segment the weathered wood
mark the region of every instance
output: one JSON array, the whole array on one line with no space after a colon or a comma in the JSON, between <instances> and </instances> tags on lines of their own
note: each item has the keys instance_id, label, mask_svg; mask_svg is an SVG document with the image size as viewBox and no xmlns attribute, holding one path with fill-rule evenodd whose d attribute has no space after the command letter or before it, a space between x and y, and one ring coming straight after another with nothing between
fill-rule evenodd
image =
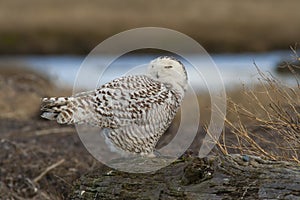
<instances>
[{"instance_id":1,"label":"weathered wood","mask_svg":"<svg viewBox=\"0 0 300 200\"><path fill-rule=\"evenodd\" d=\"M181 159L164 168L152 173L141 174L120 172L105 166L83 176L74 183L74 190L71 199L175 199L300 199L300 166L294 163L271 161L264 160L258 157L243 155L224 156L212 157L209 159L202 159L189 157Z\"/></svg>"}]
</instances>

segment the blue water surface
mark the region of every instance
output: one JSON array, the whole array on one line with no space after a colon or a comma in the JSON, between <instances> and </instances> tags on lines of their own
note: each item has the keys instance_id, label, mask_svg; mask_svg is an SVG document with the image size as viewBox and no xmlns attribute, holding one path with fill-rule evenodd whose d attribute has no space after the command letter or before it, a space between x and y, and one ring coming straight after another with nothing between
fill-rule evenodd
<instances>
[{"instance_id":1,"label":"blue water surface","mask_svg":"<svg viewBox=\"0 0 300 200\"><path fill-rule=\"evenodd\" d=\"M88 89L96 87L115 78L119 77L125 74L130 74L143 73L148 63L157 56L153 55L132 55L122 57L116 60L111 56L97 56L83 63L85 56L61 55L54 55L40 56L31 55L27 56L5 56L0 57L0 62L15 62L25 64L25 66L43 73L53 80L60 87L72 87L76 80L77 74L83 71L79 68L88 68L85 73L87 73L84 80L80 80L80 86L84 89ZM193 88L200 91L207 88L205 79L216 80L221 78L226 88L229 88L243 84L248 85L253 85L257 83L258 79L258 73L255 65L265 72L271 73L275 76L277 76L275 69L276 64L283 60L291 60L293 55L290 51L273 51L275 52L259 53L229 54L212 54L211 57L215 65L219 71L220 75L216 74L214 70L211 70L212 64L198 58L199 62L194 64L201 66L201 70L206 77L201 77L201 72L196 72L191 64L184 60L182 61L186 66L189 76L190 83ZM278 76L280 80L290 82L290 79ZM113 61L109 66L105 65L105 63ZM208 83L213 83L213 80ZM190 55L192 57L197 55Z\"/></svg>"}]
</instances>

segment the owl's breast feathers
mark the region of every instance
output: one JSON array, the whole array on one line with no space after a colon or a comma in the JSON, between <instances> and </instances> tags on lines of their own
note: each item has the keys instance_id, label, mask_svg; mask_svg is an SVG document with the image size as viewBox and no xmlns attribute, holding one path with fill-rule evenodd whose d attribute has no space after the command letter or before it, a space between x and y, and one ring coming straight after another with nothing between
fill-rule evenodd
<instances>
[{"instance_id":1,"label":"owl's breast feathers","mask_svg":"<svg viewBox=\"0 0 300 200\"><path fill-rule=\"evenodd\" d=\"M150 122L152 118L160 112L164 112L170 114L177 111L183 97L184 96L169 88L165 84L155 81L147 76L127 76L111 81L95 91L90 97L93 104L93 108L95 111L96 121L99 122L98 126L110 128L117 128L131 124L146 124Z\"/></svg>"},{"instance_id":2,"label":"owl's breast feathers","mask_svg":"<svg viewBox=\"0 0 300 200\"><path fill-rule=\"evenodd\" d=\"M95 116L98 116L98 126L109 128L106 132L106 136L113 145L113 150L116 147L127 152L146 154L151 153L160 137L164 133L171 123L179 107L183 97L183 94L178 93L167 85L152 79L146 76L131 76L118 79L104 85L96 91L93 97Z\"/></svg>"}]
</instances>

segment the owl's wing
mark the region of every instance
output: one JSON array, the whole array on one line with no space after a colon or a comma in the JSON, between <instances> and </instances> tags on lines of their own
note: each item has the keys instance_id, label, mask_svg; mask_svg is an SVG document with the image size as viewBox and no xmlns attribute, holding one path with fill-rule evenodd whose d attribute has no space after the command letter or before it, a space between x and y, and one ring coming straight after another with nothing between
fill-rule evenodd
<instances>
[{"instance_id":1,"label":"owl's wing","mask_svg":"<svg viewBox=\"0 0 300 200\"><path fill-rule=\"evenodd\" d=\"M150 78L146 76L127 76L112 81L104 85L100 88L96 90L92 98L93 105L95 109L95 115L98 126L110 128L117 128L129 126L133 124L139 125L141 126L150 123L164 123L154 119L157 116L165 117L162 112L168 113L168 109L172 107L178 107L179 102L175 97L171 90L168 89L166 85Z\"/></svg>"}]
</instances>

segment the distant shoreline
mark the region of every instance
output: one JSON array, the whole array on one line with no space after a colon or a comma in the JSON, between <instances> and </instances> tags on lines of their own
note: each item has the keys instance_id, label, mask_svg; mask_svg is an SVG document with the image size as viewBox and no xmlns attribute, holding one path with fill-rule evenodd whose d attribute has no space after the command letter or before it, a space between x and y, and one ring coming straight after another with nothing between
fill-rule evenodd
<instances>
[{"instance_id":1,"label":"distant shoreline","mask_svg":"<svg viewBox=\"0 0 300 200\"><path fill-rule=\"evenodd\" d=\"M296 0L283 1L275 0L255 1L251 0L237 1L233 0L219 1L193 0L185 2L179 0L165 1L154 0L150 2L131 0L124 1L114 0L107 1L103 0L86 2L78 0L69 1L49 0L42 1L30 0L24 2L16 0L2 2L0 9L0 54L86 54L102 41L111 36L126 30L141 27L162 27L172 29L183 33L198 41L210 53L264 52L274 50L286 49L300 42L300 1Z\"/></svg>"}]
</instances>

